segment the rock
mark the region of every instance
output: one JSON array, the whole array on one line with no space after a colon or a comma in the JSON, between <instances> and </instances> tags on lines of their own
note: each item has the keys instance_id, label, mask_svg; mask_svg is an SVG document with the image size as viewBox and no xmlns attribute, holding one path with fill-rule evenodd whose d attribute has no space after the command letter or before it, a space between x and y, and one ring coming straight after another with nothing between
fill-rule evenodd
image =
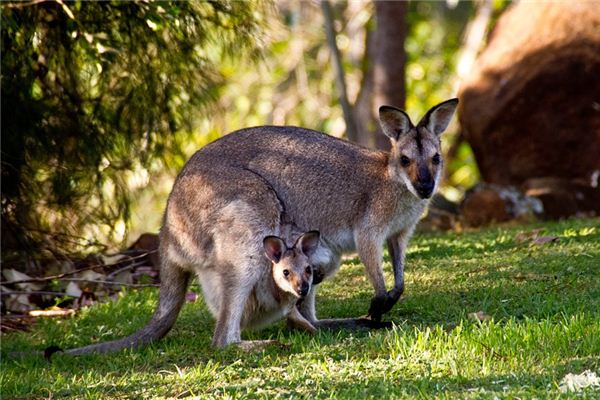
<instances>
[{"instance_id":1,"label":"rock","mask_svg":"<svg viewBox=\"0 0 600 400\"><path fill-rule=\"evenodd\" d=\"M493 223L504 222L516 219L523 220L542 214L543 210L542 203L537 199L526 196L520 191L514 187L490 184L479 184L467 192L460 208L461 215L460 216L462 224L468 227L479 227Z\"/></svg>"},{"instance_id":2,"label":"rock","mask_svg":"<svg viewBox=\"0 0 600 400\"><path fill-rule=\"evenodd\" d=\"M459 115L464 137L471 144L483 181L490 183L519 186L531 178L552 177L569 180L579 179L587 182L600 168L600 16L597 2L519 2L514 4L499 18L486 48L479 57L471 74L463 83L460 89ZM489 197L489 201L499 201L491 194L480 194ZM506 218L499 210L495 218ZM563 198L556 197L559 206Z\"/></svg>"},{"instance_id":3,"label":"rock","mask_svg":"<svg viewBox=\"0 0 600 400\"><path fill-rule=\"evenodd\" d=\"M159 243L159 238L157 234L147 233L143 233L127 250L133 255L147 253L148 260L151 265L158 268L160 264L159 259L158 251Z\"/></svg>"},{"instance_id":4,"label":"rock","mask_svg":"<svg viewBox=\"0 0 600 400\"><path fill-rule=\"evenodd\" d=\"M458 221L458 217L459 209L458 204L448 199L439 193L436 193L431 200L427 213L420 221L417 227L417 230L422 231L445 231L455 229Z\"/></svg>"},{"instance_id":5,"label":"rock","mask_svg":"<svg viewBox=\"0 0 600 400\"><path fill-rule=\"evenodd\" d=\"M539 199L543 204L544 211L543 216L546 219L557 219L572 216L589 216L600 215L600 187L594 187L591 182L553 177L535 178L528 180L521 186L526 195Z\"/></svg>"}]
</instances>

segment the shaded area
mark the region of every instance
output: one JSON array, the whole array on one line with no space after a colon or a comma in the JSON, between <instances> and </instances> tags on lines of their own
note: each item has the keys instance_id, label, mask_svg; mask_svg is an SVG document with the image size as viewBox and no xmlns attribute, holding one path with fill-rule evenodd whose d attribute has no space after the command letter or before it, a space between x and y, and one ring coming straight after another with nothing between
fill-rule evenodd
<instances>
[{"instance_id":1,"label":"shaded area","mask_svg":"<svg viewBox=\"0 0 600 400\"><path fill-rule=\"evenodd\" d=\"M464 81L460 91L461 102L459 112L464 137L471 145L484 182L506 185L514 185L527 194L539 198L545 206L544 217L557 218L584 212L600 213L600 189L597 182L600 169L600 77L600 16L594 3L569 4L557 2L543 6L532 3L516 3L499 19L487 47L480 56L472 75ZM559 204L566 206L561 211Z\"/></svg>"}]
</instances>

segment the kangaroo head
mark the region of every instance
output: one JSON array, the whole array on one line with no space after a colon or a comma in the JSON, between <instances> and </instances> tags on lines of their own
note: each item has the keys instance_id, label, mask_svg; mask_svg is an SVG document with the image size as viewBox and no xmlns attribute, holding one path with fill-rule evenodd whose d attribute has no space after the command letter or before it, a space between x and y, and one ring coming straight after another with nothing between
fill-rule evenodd
<instances>
[{"instance_id":1,"label":"kangaroo head","mask_svg":"<svg viewBox=\"0 0 600 400\"><path fill-rule=\"evenodd\" d=\"M319 244L320 235L318 231L310 231L301 235L296 241L292 248L288 248L282 238L275 236L268 236L264 238L263 244L266 255L272 263L272 273L275 283L281 290L298 298L302 298L306 296L310 290L313 279L313 269L309 262L309 258L316 250Z\"/></svg>"},{"instance_id":2,"label":"kangaroo head","mask_svg":"<svg viewBox=\"0 0 600 400\"><path fill-rule=\"evenodd\" d=\"M383 106L379 108L380 121L383 133L391 139L392 145L389 162L389 171L395 179L404 182L409 191L420 199L426 199L432 196L437 187L443 166L440 142L440 135L444 132L451 120L458 103L458 99L450 99L431 108L416 126L413 125L408 115L402 110L389 106Z\"/></svg>"}]
</instances>

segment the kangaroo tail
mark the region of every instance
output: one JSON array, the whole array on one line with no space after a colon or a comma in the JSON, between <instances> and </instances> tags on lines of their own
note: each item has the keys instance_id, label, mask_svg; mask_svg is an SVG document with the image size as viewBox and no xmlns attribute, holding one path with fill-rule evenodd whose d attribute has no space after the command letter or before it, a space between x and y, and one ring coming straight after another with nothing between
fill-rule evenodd
<instances>
[{"instance_id":1,"label":"kangaroo tail","mask_svg":"<svg viewBox=\"0 0 600 400\"><path fill-rule=\"evenodd\" d=\"M156 310L150 322L143 328L130 336L117 340L85 346L77 348L65 350L65 354L78 355L92 353L104 353L113 352L127 348L132 349L141 347L158 340L165 336L173 326L176 320L180 310L185 300L185 295L191 275L190 271L185 271L177 266L171 265L163 265L161 272L161 280L159 302Z\"/></svg>"}]
</instances>

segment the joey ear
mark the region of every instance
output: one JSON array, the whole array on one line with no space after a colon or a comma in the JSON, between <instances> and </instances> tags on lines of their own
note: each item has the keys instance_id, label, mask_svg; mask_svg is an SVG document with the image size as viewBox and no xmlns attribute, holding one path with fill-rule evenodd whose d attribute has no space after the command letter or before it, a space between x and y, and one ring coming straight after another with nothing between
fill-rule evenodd
<instances>
[{"instance_id":1,"label":"joey ear","mask_svg":"<svg viewBox=\"0 0 600 400\"><path fill-rule=\"evenodd\" d=\"M312 256L318 247L320 239L320 231L310 231L305 233L297 239L296 243L295 243L294 247L300 249L304 255L308 257Z\"/></svg>"},{"instance_id":2,"label":"joey ear","mask_svg":"<svg viewBox=\"0 0 600 400\"><path fill-rule=\"evenodd\" d=\"M380 123L384 134L394 140L398 140L400 136L409 132L414 127L408 115L403 111L395 107L384 105L379 108L379 113Z\"/></svg>"},{"instance_id":3,"label":"joey ear","mask_svg":"<svg viewBox=\"0 0 600 400\"><path fill-rule=\"evenodd\" d=\"M418 125L426 128L430 132L438 136L444 132L448 126L454 114L459 101L457 97L443 102L431 108L421 120Z\"/></svg>"},{"instance_id":4,"label":"joey ear","mask_svg":"<svg viewBox=\"0 0 600 400\"><path fill-rule=\"evenodd\" d=\"M263 239L263 244L266 256L275 263L279 262L286 249L286 245L282 239L276 236L268 236Z\"/></svg>"}]
</instances>

